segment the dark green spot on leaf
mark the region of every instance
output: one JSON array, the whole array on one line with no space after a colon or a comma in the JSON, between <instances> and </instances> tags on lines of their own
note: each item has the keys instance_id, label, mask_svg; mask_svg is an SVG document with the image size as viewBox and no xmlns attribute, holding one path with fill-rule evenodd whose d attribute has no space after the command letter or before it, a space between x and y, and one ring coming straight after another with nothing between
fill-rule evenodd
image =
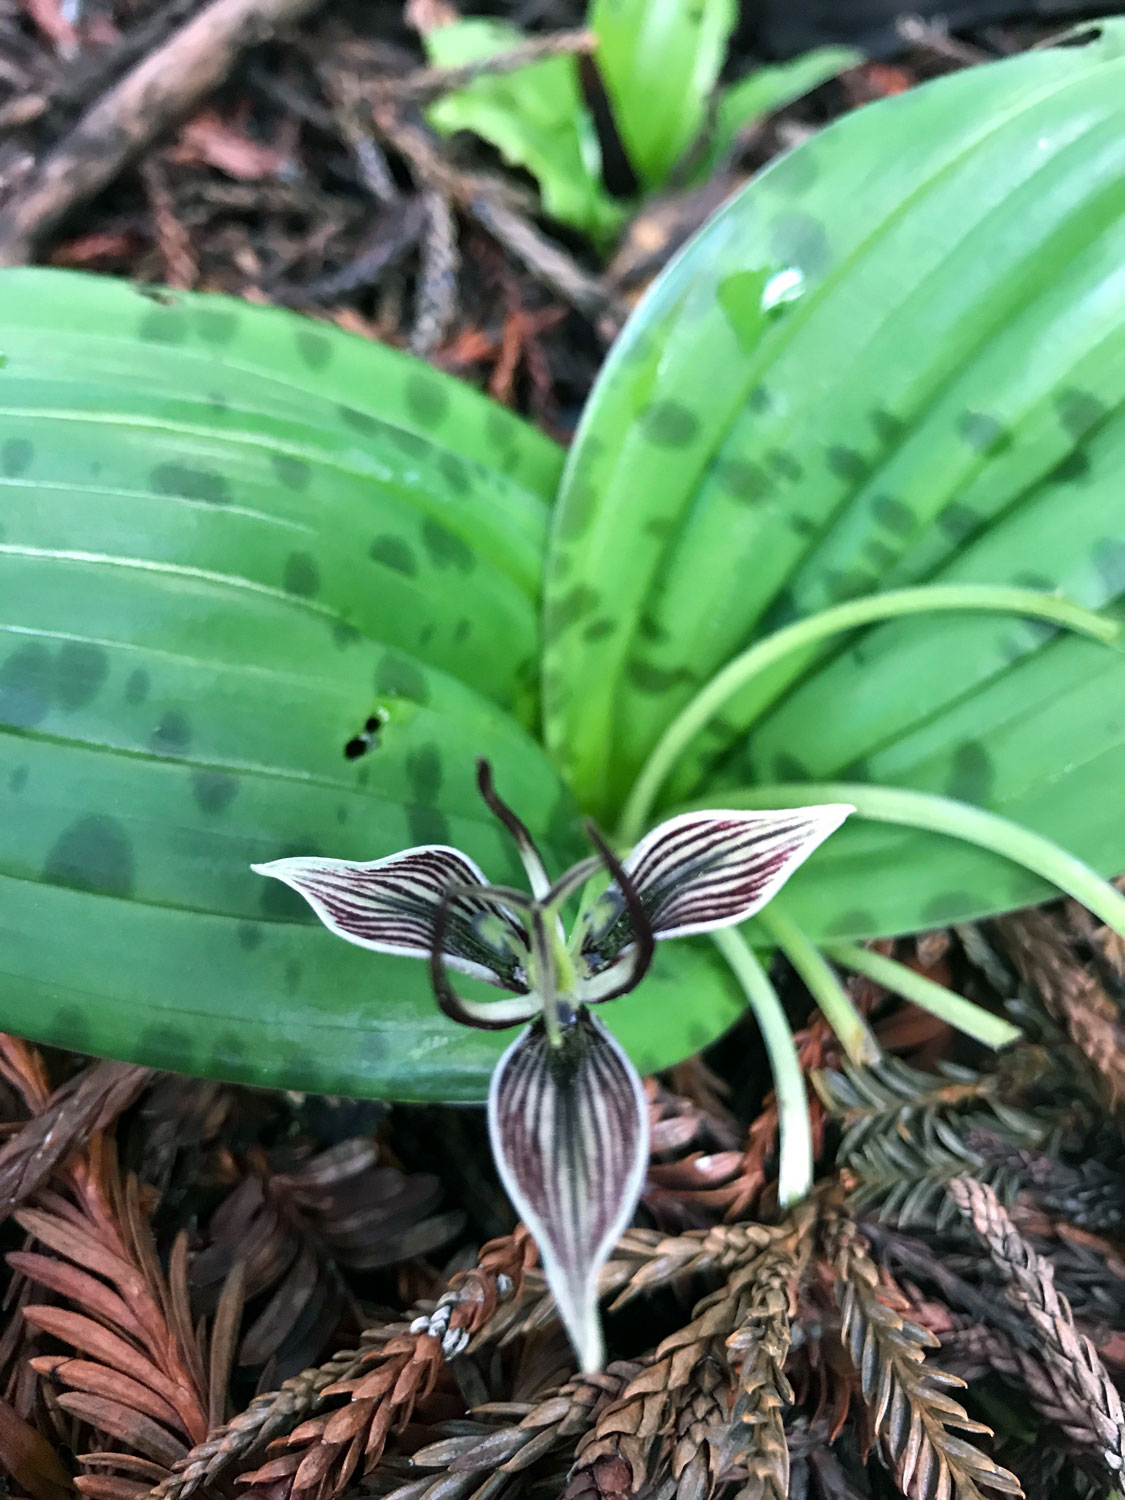
<instances>
[{"instance_id":1,"label":"dark green spot on leaf","mask_svg":"<svg viewBox=\"0 0 1125 1500\"><path fill-rule=\"evenodd\" d=\"M173 755L182 754L191 743L191 731L189 722L182 712L173 710L164 714L151 737L151 746L154 752L161 755Z\"/></svg>"},{"instance_id":2,"label":"dark green spot on leaf","mask_svg":"<svg viewBox=\"0 0 1125 1500\"><path fill-rule=\"evenodd\" d=\"M698 434L699 422L695 414L681 403L667 400L654 403L641 413L641 419L646 437L655 445L663 447L682 447L691 444Z\"/></svg>"},{"instance_id":3,"label":"dark green spot on leaf","mask_svg":"<svg viewBox=\"0 0 1125 1500\"><path fill-rule=\"evenodd\" d=\"M125 829L118 820L107 816L88 816L71 825L60 837L49 853L44 868L44 878L51 883L93 893L123 898L132 894L135 876L133 849Z\"/></svg>"},{"instance_id":4,"label":"dark green spot on leaf","mask_svg":"<svg viewBox=\"0 0 1125 1500\"><path fill-rule=\"evenodd\" d=\"M966 411L962 416L959 423L960 435L969 446L978 452L990 455L996 455L1010 446L1012 437L1005 426L995 417L985 413Z\"/></svg>"},{"instance_id":5,"label":"dark green spot on leaf","mask_svg":"<svg viewBox=\"0 0 1125 1500\"><path fill-rule=\"evenodd\" d=\"M9 438L0 445L0 473L9 478L16 478L22 476L30 466L34 455L34 446L30 440L23 438Z\"/></svg>"},{"instance_id":6,"label":"dark green spot on leaf","mask_svg":"<svg viewBox=\"0 0 1125 1500\"><path fill-rule=\"evenodd\" d=\"M433 518L427 517L422 524L422 539L428 553L435 566L439 568L452 567L462 574L472 572L475 562L473 552L465 542Z\"/></svg>"},{"instance_id":7,"label":"dark green spot on leaf","mask_svg":"<svg viewBox=\"0 0 1125 1500\"><path fill-rule=\"evenodd\" d=\"M197 769L192 771L191 778L193 797L200 810L209 815L218 815L224 812L237 794L239 784L237 778L229 772L219 769Z\"/></svg>"},{"instance_id":8,"label":"dark green spot on leaf","mask_svg":"<svg viewBox=\"0 0 1125 1500\"><path fill-rule=\"evenodd\" d=\"M180 464L168 463L156 467L150 476L152 487L157 493L214 505L227 505L230 501L230 493L226 480L217 472L195 468Z\"/></svg>"},{"instance_id":9,"label":"dark green spot on leaf","mask_svg":"<svg viewBox=\"0 0 1125 1500\"><path fill-rule=\"evenodd\" d=\"M283 577L283 586L287 592L300 597L311 598L318 593L320 586L320 577L318 565L310 553L302 551L291 554L286 560Z\"/></svg>"},{"instance_id":10,"label":"dark green spot on leaf","mask_svg":"<svg viewBox=\"0 0 1125 1500\"><path fill-rule=\"evenodd\" d=\"M60 646L57 662L57 694L60 705L66 709L73 710L84 706L95 698L105 683L109 670L108 656L102 647L90 643L68 642Z\"/></svg>"},{"instance_id":11,"label":"dark green spot on leaf","mask_svg":"<svg viewBox=\"0 0 1125 1500\"><path fill-rule=\"evenodd\" d=\"M416 576L418 569L417 560L413 551L407 542L401 537L390 534L385 534L374 539L369 549L369 557L374 561L406 576Z\"/></svg>"},{"instance_id":12,"label":"dark green spot on leaf","mask_svg":"<svg viewBox=\"0 0 1125 1500\"><path fill-rule=\"evenodd\" d=\"M416 371L407 378L405 393L406 406L414 418L423 426L432 427L442 422L448 411L450 399L448 390L436 376Z\"/></svg>"}]
</instances>

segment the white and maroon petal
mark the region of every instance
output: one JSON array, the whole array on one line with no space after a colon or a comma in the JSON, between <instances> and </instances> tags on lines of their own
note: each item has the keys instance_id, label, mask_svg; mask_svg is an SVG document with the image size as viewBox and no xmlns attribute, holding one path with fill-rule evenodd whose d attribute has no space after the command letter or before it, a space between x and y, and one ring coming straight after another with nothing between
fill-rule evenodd
<instances>
[{"instance_id":1,"label":"white and maroon petal","mask_svg":"<svg viewBox=\"0 0 1125 1500\"><path fill-rule=\"evenodd\" d=\"M526 954L526 934L521 924L493 896L481 869L467 856L448 846L434 845L410 849L376 861L365 863L320 857L288 858L252 867L257 872L283 881L303 896L329 929L352 943L383 953L427 959L432 955L436 915L443 899L451 889L459 888L449 901L443 939L443 955L450 968L503 987L521 991Z\"/></svg>"},{"instance_id":2,"label":"white and maroon petal","mask_svg":"<svg viewBox=\"0 0 1125 1500\"><path fill-rule=\"evenodd\" d=\"M809 855L841 824L853 808L845 803L768 811L705 811L682 814L658 826L641 840L623 864L643 903L656 939L686 936L740 923L762 908ZM633 939L622 893L612 884L600 901L582 938L582 951L594 973L613 960Z\"/></svg>"},{"instance_id":3,"label":"white and maroon petal","mask_svg":"<svg viewBox=\"0 0 1125 1500\"><path fill-rule=\"evenodd\" d=\"M506 1191L538 1244L545 1275L584 1372L600 1369L604 1352L597 1302L598 1273L633 1214L643 1184L648 1158L648 1109L640 1079L621 1047L601 1023L581 1010L558 1046L552 1045L542 1021L538 1021L505 1052L491 1080L488 1113L493 1152Z\"/></svg>"},{"instance_id":4,"label":"white and maroon petal","mask_svg":"<svg viewBox=\"0 0 1125 1500\"><path fill-rule=\"evenodd\" d=\"M765 811L711 811L681 814L646 834L624 863L641 897L657 938L668 938L712 930L741 922L763 907L818 846L842 824L853 808L847 804L830 804L796 809Z\"/></svg>"}]
</instances>

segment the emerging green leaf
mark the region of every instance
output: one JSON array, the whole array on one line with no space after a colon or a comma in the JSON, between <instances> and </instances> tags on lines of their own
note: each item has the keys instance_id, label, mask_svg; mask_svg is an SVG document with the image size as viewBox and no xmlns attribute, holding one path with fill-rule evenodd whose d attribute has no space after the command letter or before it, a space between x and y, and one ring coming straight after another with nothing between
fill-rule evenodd
<instances>
[{"instance_id":1,"label":"emerging green leaf","mask_svg":"<svg viewBox=\"0 0 1125 1500\"><path fill-rule=\"evenodd\" d=\"M433 127L446 134L468 129L494 145L507 161L530 172L539 182L546 212L561 222L571 224L599 240L617 229L624 214L602 187L600 153L593 122L583 101L574 57L558 56L535 63L508 75L480 78L466 88L449 93L426 111ZM429 57L436 65L455 66L508 50L528 38L515 27L501 21L474 17L431 29L422 37Z\"/></svg>"},{"instance_id":2,"label":"emerging green leaf","mask_svg":"<svg viewBox=\"0 0 1125 1500\"><path fill-rule=\"evenodd\" d=\"M621 137L638 176L649 188L659 188L700 133L711 93L725 58L728 40L738 13L733 0L592 0L588 22L599 38L597 58Z\"/></svg>"}]
</instances>

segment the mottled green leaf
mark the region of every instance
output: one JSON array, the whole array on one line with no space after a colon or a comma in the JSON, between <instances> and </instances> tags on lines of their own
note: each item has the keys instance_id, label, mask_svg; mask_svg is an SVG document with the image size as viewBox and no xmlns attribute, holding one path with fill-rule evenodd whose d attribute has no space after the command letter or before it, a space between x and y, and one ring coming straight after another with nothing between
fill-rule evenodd
<instances>
[{"instance_id":1,"label":"mottled green leaf","mask_svg":"<svg viewBox=\"0 0 1125 1500\"><path fill-rule=\"evenodd\" d=\"M0 272L0 981L0 1026L44 1041L169 1068L279 1086L398 1097L483 1099L492 1063L508 1039L460 1029L437 1014L424 964L370 954L331 937L293 893L250 872L250 863L302 852L372 860L418 842L449 842L465 849L495 880L523 880L517 858L475 790L475 757L490 757L498 785L541 839L554 870L586 852L573 799L520 719L535 720L539 560L558 450L506 413L416 361L293 316L216 298L141 292L119 283L46 271ZM642 1067L665 1066L726 1026L739 1005L705 949L682 945L611 1019ZM344 753L370 720L379 726L365 755ZM700 1000L689 1017L679 1001L686 983Z\"/></svg>"},{"instance_id":2,"label":"mottled green leaf","mask_svg":"<svg viewBox=\"0 0 1125 1500\"><path fill-rule=\"evenodd\" d=\"M506 876L516 871L474 789L474 756L490 754L506 793L522 804L560 858L574 850L573 807L539 748L515 719L535 720L539 559L556 450L523 425L450 379L391 351L292 316L221 299L141 292L122 284L54 272L0 274L0 872L0 1024L32 1036L167 1066L297 1086L424 1094L480 1088L488 1048L436 1021L423 968L359 956L306 925L306 913L249 870L250 861L316 848L371 858L419 840L452 839ZM350 760L344 750L373 716L385 721L369 754Z\"/></svg>"},{"instance_id":3,"label":"mottled green leaf","mask_svg":"<svg viewBox=\"0 0 1125 1500\"><path fill-rule=\"evenodd\" d=\"M1038 52L950 77L848 116L768 169L700 233L643 302L604 370L568 464L552 544L548 583L547 738L584 801L610 816L670 718L723 663L766 631L844 598L926 580L1019 583L1106 607L1124 595L1120 474L1125 455L1125 157L1125 24L1111 20L1089 44ZM1023 622L985 616L885 624L790 664L730 703L667 792L672 801L746 783L861 779L938 790L982 804L1053 836L1108 873L1125 863L1119 827L1103 813L1122 787L1122 658L1113 651ZM929 837L847 827L797 879L786 899L820 935L899 930L1018 903L1042 888L1001 863ZM893 864L879 865L854 851L893 849Z\"/></svg>"},{"instance_id":4,"label":"mottled green leaf","mask_svg":"<svg viewBox=\"0 0 1125 1500\"><path fill-rule=\"evenodd\" d=\"M482 77L465 88L446 94L427 110L429 121L442 133L470 130L495 146L510 164L526 169L539 181L546 213L600 238L621 223L622 212L602 187L600 153L592 119L581 96L575 59L565 55L546 59L511 73ZM431 62L444 66L457 66L505 51L529 39L513 25L484 18L470 18L431 30L422 37Z\"/></svg>"},{"instance_id":5,"label":"mottled green leaf","mask_svg":"<svg viewBox=\"0 0 1125 1500\"><path fill-rule=\"evenodd\" d=\"M587 19L598 39L597 59L621 137L637 174L647 187L659 188L699 134L738 13L733 0L592 0Z\"/></svg>"}]
</instances>

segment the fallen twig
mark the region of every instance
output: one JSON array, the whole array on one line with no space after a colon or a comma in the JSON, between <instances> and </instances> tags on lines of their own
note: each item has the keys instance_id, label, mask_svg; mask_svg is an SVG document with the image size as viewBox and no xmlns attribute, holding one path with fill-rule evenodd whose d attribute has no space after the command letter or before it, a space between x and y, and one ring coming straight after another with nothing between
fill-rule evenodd
<instances>
[{"instance_id":1,"label":"fallen twig","mask_svg":"<svg viewBox=\"0 0 1125 1500\"><path fill-rule=\"evenodd\" d=\"M106 186L123 166L190 111L202 97L224 80L242 51L317 8L323 0L215 0L179 30L162 46L145 58L93 106L32 175L8 207L6 220L0 231L0 266L25 263L35 246L78 205Z\"/></svg>"},{"instance_id":2,"label":"fallen twig","mask_svg":"<svg viewBox=\"0 0 1125 1500\"><path fill-rule=\"evenodd\" d=\"M480 58L459 66L422 68L388 85L398 100L423 103L447 93L468 87L482 77L504 75L524 68L554 56L593 53L598 40L592 31L579 29L559 32L534 38L504 51Z\"/></svg>"}]
</instances>

